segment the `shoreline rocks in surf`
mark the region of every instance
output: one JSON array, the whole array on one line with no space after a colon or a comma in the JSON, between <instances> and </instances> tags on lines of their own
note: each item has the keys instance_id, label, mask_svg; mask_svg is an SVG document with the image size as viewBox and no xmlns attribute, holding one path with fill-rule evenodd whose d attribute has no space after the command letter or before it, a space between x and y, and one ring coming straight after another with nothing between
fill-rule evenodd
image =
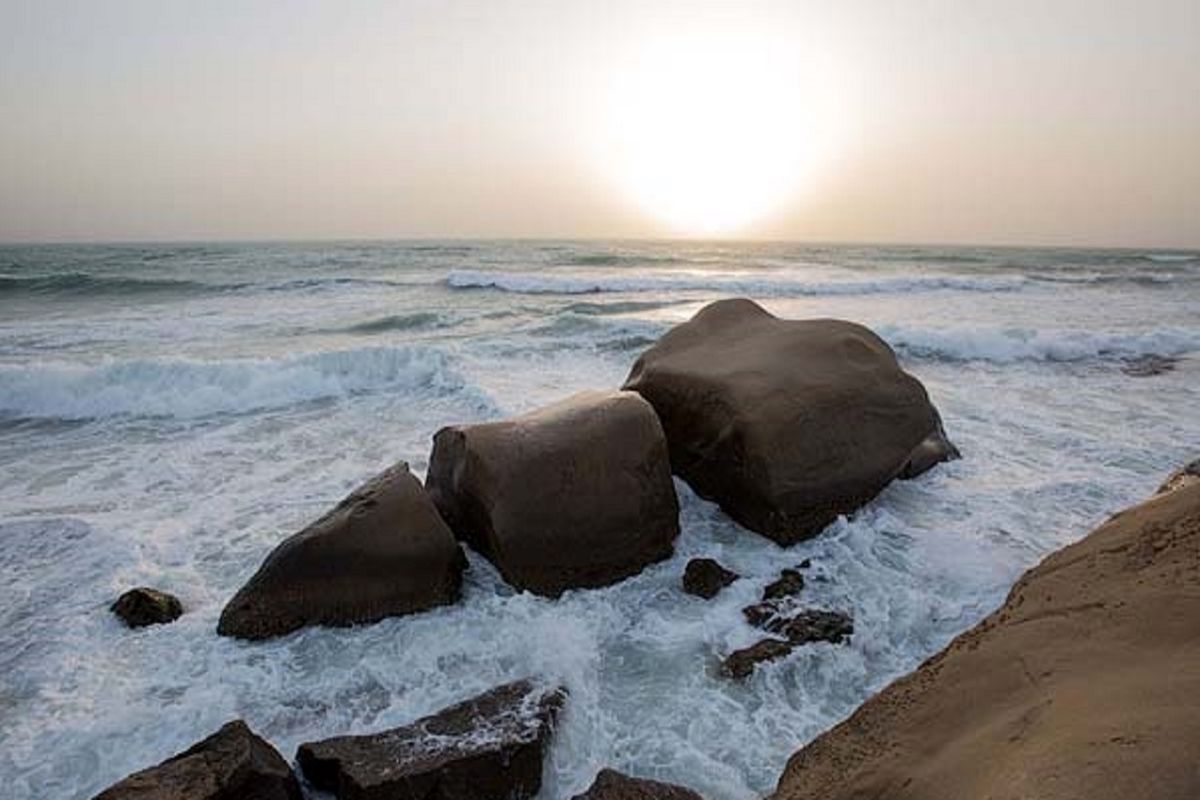
<instances>
[{"instance_id":1,"label":"shoreline rocks in surf","mask_svg":"<svg viewBox=\"0 0 1200 800\"><path fill-rule=\"evenodd\" d=\"M364 800L386 797L398 800L462 800L475 797L500 797L522 800L534 796L541 789L544 755L557 717L567 698L565 689L540 687L528 679L506 684L404 726L368 735L338 737L300 745L296 758L306 778L318 789L332 793L339 800Z\"/></svg>"},{"instance_id":2,"label":"shoreline rocks in surf","mask_svg":"<svg viewBox=\"0 0 1200 800\"><path fill-rule=\"evenodd\" d=\"M1079 542L1057 551L1020 577L999 609L919 667L863 704L853 715L791 756L772 800L820 797L832 800L881 796L903 800L945 800L980 797L1092 798L1098 800L1151 796L1161 800L1189 800L1200 795L1196 743L1200 741L1200 506L1200 481L1168 482L1154 498L1114 515Z\"/></svg>"},{"instance_id":3,"label":"shoreline rocks in surf","mask_svg":"<svg viewBox=\"0 0 1200 800\"><path fill-rule=\"evenodd\" d=\"M779 320L748 299L732 299L708 304L687 322L674 327L636 361L623 388L641 393L658 412L670 449L671 467L703 497L714 500L741 525L786 545L812 537L839 516L862 507L896 477L913 477L959 453L943 434L940 417L920 382L901 369L893 352L884 341L863 326L836 320Z\"/></svg>"},{"instance_id":4,"label":"shoreline rocks in surf","mask_svg":"<svg viewBox=\"0 0 1200 800\"><path fill-rule=\"evenodd\" d=\"M110 606L110 610L130 628L138 628L156 624L167 624L179 618L183 613L182 603L176 597L163 591L147 587L138 587L125 592Z\"/></svg>"},{"instance_id":5,"label":"shoreline rocks in surf","mask_svg":"<svg viewBox=\"0 0 1200 800\"><path fill-rule=\"evenodd\" d=\"M235 720L223 726L214 734L156 766L134 773L98 794L93 800L229 800L233 798L254 798L258 800L303 800L299 784L291 768L274 747L251 731L243 720Z\"/></svg>"},{"instance_id":6,"label":"shoreline rocks in surf","mask_svg":"<svg viewBox=\"0 0 1200 800\"><path fill-rule=\"evenodd\" d=\"M494 564L513 587L552 597L568 589L601 587L620 581L671 555L679 529L679 507L670 471L666 441L655 410L636 393L590 391L510 420L443 428L436 434L425 487L455 535Z\"/></svg>"},{"instance_id":7,"label":"shoreline rocks in surf","mask_svg":"<svg viewBox=\"0 0 1200 800\"><path fill-rule=\"evenodd\" d=\"M218 633L245 639L261 639L282 635L310 625L347 626L420 611L458 602L466 558L420 483L402 462L372 478L314 523L285 540L269 554L259 569L225 606L220 618Z\"/></svg>"},{"instance_id":8,"label":"shoreline rocks in surf","mask_svg":"<svg viewBox=\"0 0 1200 800\"><path fill-rule=\"evenodd\" d=\"M682 786L641 778L635 778L610 769L603 769L597 775L594 781L586 791L573 797L572 800L704 800L699 794Z\"/></svg>"}]
</instances>

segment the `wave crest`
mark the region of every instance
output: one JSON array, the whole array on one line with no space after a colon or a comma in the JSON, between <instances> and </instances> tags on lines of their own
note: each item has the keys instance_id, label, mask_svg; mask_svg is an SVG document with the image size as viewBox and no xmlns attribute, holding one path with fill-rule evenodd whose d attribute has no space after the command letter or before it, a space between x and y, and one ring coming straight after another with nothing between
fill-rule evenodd
<instances>
[{"instance_id":1,"label":"wave crest","mask_svg":"<svg viewBox=\"0 0 1200 800\"><path fill-rule=\"evenodd\" d=\"M878 326L875 330L896 349L911 357L956 362L979 361L1004 364L1027 361L1038 362L1077 362L1095 360L1119 360L1149 356L1178 356L1200 349L1200 330L1163 329L1139 333L1099 332L1060 330L949 328L915 328L892 325Z\"/></svg>"}]
</instances>

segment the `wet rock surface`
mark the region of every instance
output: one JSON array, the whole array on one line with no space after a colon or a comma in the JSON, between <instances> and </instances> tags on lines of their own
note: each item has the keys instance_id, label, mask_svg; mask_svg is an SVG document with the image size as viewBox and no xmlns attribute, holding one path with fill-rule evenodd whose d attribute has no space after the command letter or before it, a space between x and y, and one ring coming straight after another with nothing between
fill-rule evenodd
<instances>
[{"instance_id":1,"label":"wet rock surface","mask_svg":"<svg viewBox=\"0 0 1200 800\"><path fill-rule=\"evenodd\" d=\"M478 798L506 798L520 800L534 796L541 789L543 761L555 719L566 699L566 692L525 680L509 683L402 727L362 736L343 736L301 745L296 756L307 779L318 788L332 793L340 800L474 800Z\"/></svg>"}]
</instances>

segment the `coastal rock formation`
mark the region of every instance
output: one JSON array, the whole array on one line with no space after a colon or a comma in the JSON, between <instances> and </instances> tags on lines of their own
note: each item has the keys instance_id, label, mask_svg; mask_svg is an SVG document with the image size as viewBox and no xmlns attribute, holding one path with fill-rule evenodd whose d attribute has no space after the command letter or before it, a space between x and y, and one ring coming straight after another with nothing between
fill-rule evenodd
<instances>
[{"instance_id":1,"label":"coastal rock formation","mask_svg":"<svg viewBox=\"0 0 1200 800\"><path fill-rule=\"evenodd\" d=\"M610 769L605 769L600 771L591 786L583 793L575 796L572 800L703 800L700 795L689 789L677 785L645 779L634 778Z\"/></svg>"},{"instance_id":2,"label":"coastal rock formation","mask_svg":"<svg viewBox=\"0 0 1200 800\"><path fill-rule=\"evenodd\" d=\"M715 501L740 524L787 545L813 536L840 515L858 509L898 476L913 477L958 453L941 432L940 418L919 381L902 370L887 343L867 329L854 323L827 319L795 321L778 319L750 300L734 299L710 303L689 321L673 328L638 359L623 387L641 393L657 410L669 443L672 468L702 496Z\"/></svg>"},{"instance_id":3,"label":"coastal rock formation","mask_svg":"<svg viewBox=\"0 0 1200 800\"><path fill-rule=\"evenodd\" d=\"M861 706L850 718L810 743L791 758L773 800L843 800L884 797L894 800L947 800L1043 798L1192 800L1200 794L1200 483L1190 483L1118 514L1082 540L1049 556L1017 581L1002 607L916 670Z\"/></svg>"},{"instance_id":4,"label":"coastal rock formation","mask_svg":"<svg viewBox=\"0 0 1200 800\"><path fill-rule=\"evenodd\" d=\"M780 639L768 638L758 641L753 645L735 651L725 658L721 665L721 673L727 677L742 679L750 675L758 664L783 658L790 654L795 649L791 643Z\"/></svg>"},{"instance_id":5,"label":"coastal rock formation","mask_svg":"<svg viewBox=\"0 0 1200 800\"><path fill-rule=\"evenodd\" d=\"M1157 489L1156 494L1162 494L1177 490L1191 484L1200 483L1200 459L1196 459L1171 474Z\"/></svg>"},{"instance_id":6,"label":"coastal rock formation","mask_svg":"<svg viewBox=\"0 0 1200 800\"><path fill-rule=\"evenodd\" d=\"M237 720L225 725L214 734L185 751L151 768L135 773L97 795L93 800L302 800L299 785L289 765L271 745L253 733L243 721Z\"/></svg>"},{"instance_id":7,"label":"coastal rock formation","mask_svg":"<svg viewBox=\"0 0 1200 800\"><path fill-rule=\"evenodd\" d=\"M218 633L248 639L260 639L285 634L308 625L346 626L424 610L455 602L459 599L465 557L418 480L403 462L372 478L317 521L280 544L222 610Z\"/></svg>"},{"instance_id":8,"label":"coastal rock formation","mask_svg":"<svg viewBox=\"0 0 1200 800\"><path fill-rule=\"evenodd\" d=\"M795 596L801 593L805 585L803 576L797 569L783 569L779 578L764 588L762 596L762 601L772 601Z\"/></svg>"},{"instance_id":9,"label":"coastal rock formation","mask_svg":"<svg viewBox=\"0 0 1200 800\"><path fill-rule=\"evenodd\" d=\"M528 679L507 684L400 728L362 736L344 736L301 745L296 758L308 780L318 788L332 793L340 800L474 800L478 798L505 798L517 800L534 796L541 788L544 752L556 717L566 698L565 690L540 688Z\"/></svg>"},{"instance_id":10,"label":"coastal rock formation","mask_svg":"<svg viewBox=\"0 0 1200 800\"><path fill-rule=\"evenodd\" d=\"M617 582L670 555L679 530L678 507L663 430L652 407L634 392L584 392L548 407L509 420L443 428L436 435L426 484L430 495L456 535L492 562L513 587L555 597L566 589L602 586Z\"/></svg>"},{"instance_id":11,"label":"coastal rock formation","mask_svg":"<svg viewBox=\"0 0 1200 800\"><path fill-rule=\"evenodd\" d=\"M138 587L122 594L109 608L130 628L138 628L154 624L163 624L172 622L182 615L183 611L182 605L176 597L168 593L148 587Z\"/></svg>"},{"instance_id":12,"label":"coastal rock formation","mask_svg":"<svg viewBox=\"0 0 1200 800\"><path fill-rule=\"evenodd\" d=\"M722 589L731 584L739 578L737 574L723 567L715 560L708 558L696 558L689 561L686 566L683 578L683 587L685 592L706 599L710 599L716 596Z\"/></svg>"},{"instance_id":13,"label":"coastal rock formation","mask_svg":"<svg viewBox=\"0 0 1200 800\"><path fill-rule=\"evenodd\" d=\"M853 634L853 621L850 616L841 612L812 609L802 610L790 616L783 616L774 600L743 608L743 613L749 623L784 639L769 638L761 640L753 645L733 652L722 663L721 672L728 677L746 678L759 663L776 660L787 656L797 647L816 642L842 643Z\"/></svg>"}]
</instances>

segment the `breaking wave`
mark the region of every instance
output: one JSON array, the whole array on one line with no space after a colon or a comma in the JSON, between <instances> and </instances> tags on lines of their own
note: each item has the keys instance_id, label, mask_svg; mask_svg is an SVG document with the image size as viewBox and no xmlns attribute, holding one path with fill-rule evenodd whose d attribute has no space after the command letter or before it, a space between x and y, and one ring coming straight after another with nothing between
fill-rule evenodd
<instances>
[{"instance_id":1,"label":"breaking wave","mask_svg":"<svg viewBox=\"0 0 1200 800\"><path fill-rule=\"evenodd\" d=\"M439 395L474 391L441 350L421 347L374 347L316 353L276 359L237 359L210 361L176 359L115 361L96 365L56 363L0 367L0 414L22 418L90 419L120 416L172 417L185 418L285 407L312 401L343 398L363 393L388 390Z\"/></svg>"},{"instance_id":2,"label":"breaking wave","mask_svg":"<svg viewBox=\"0 0 1200 800\"><path fill-rule=\"evenodd\" d=\"M1137 333L1100 332L1062 330L947 328L915 328L887 325L876 328L877 332L898 350L911 357L956 362L981 361L1002 364L1026 361L1041 362L1072 362L1127 359L1148 356L1178 356L1200 349L1200 330L1163 329Z\"/></svg>"},{"instance_id":3,"label":"breaking wave","mask_svg":"<svg viewBox=\"0 0 1200 800\"><path fill-rule=\"evenodd\" d=\"M946 290L992 292L1020 290L1028 284L1022 277L917 276L855 281L809 281L798 278L793 279L687 273L657 276L637 276L568 274L556 275L544 272L510 272L454 271L446 277L446 285L453 289L489 289L522 294L567 294L632 293L686 291L705 291L763 296L811 296L904 293Z\"/></svg>"},{"instance_id":4,"label":"breaking wave","mask_svg":"<svg viewBox=\"0 0 1200 800\"><path fill-rule=\"evenodd\" d=\"M0 297L24 295L69 296L129 295L154 293L189 294L221 291L237 288L241 285L215 284L186 280L138 278L126 276L105 277L82 273L65 273L53 275L0 275Z\"/></svg>"}]
</instances>

